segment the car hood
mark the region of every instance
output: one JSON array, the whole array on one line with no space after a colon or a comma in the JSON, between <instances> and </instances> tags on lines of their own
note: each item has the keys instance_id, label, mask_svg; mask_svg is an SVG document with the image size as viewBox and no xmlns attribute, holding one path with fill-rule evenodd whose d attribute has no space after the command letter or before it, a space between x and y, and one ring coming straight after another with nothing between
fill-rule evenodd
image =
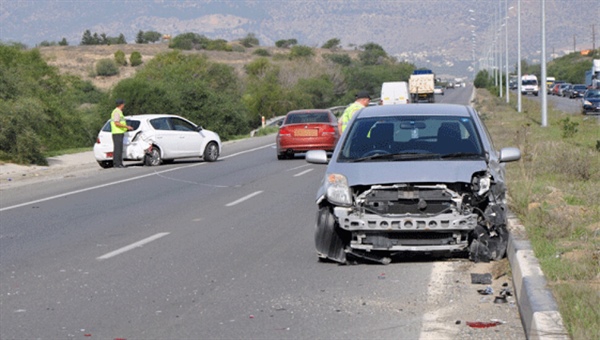
<instances>
[{"instance_id":1,"label":"car hood","mask_svg":"<svg viewBox=\"0 0 600 340\"><path fill-rule=\"evenodd\" d=\"M585 98L585 100L590 102L592 103L596 103L600 102L600 98L592 97L594 98L587 97L589 98Z\"/></svg>"},{"instance_id":2,"label":"car hood","mask_svg":"<svg viewBox=\"0 0 600 340\"><path fill-rule=\"evenodd\" d=\"M326 173L336 173L345 175L350 186L399 183L450 183L461 182L470 183L473 173L488 170L485 160L455 160L433 161L430 160L426 161L406 161L355 163L336 163L329 166Z\"/></svg>"}]
</instances>

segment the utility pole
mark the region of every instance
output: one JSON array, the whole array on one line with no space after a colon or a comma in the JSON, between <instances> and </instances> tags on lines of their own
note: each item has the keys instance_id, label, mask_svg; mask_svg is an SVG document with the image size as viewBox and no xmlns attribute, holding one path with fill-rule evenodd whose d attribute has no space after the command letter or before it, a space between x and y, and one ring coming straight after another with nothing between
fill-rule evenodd
<instances>
[{"instance_id":1,"label":"utility pole","mask_svg":"<svg viewBox=\"0 0 600 340\"><path fill-rule=\"evenodd\" d=\"M573 52L576 52L576 35L573 35Z\"/></svg>"},{"instance_id":2,"label":"utility pole","mask_svg":"<svg viewBox=\"0 0 600 340\"><path fill-rule=\"evenodd\" d=\"M596 25L592 24L592 55L594 55L596 53L595 48L595 26Z\"/></svg>"}]
</instances>

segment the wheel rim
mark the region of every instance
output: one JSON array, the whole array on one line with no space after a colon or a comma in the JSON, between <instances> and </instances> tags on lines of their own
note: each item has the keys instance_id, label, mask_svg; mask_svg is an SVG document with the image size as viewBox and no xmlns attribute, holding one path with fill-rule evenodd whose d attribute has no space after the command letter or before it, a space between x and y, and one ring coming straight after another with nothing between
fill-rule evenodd
<instances>
[{"instance_id":1,"label":"wheel rim","mask_svg":"<svg viewBox=\"0 0 600 340\"><path fill-rule=\"evenodd\" d=\"M213 161L217 159L218 157L218 150L217 146L213 143L210 143L207 147L207 159Z\"/></svg>"},{"instance_id":2,"label":"wheel rim","mask_svg":"<svg viewBox=\"0 0 600 340\"><path fill-rule=\"evenodd\" d=\"M154 148L153 147L149 155L150 160L149 162L151 166L156 166L160 164L160 154L158 149Z\"/></svg>"}]
</instances>

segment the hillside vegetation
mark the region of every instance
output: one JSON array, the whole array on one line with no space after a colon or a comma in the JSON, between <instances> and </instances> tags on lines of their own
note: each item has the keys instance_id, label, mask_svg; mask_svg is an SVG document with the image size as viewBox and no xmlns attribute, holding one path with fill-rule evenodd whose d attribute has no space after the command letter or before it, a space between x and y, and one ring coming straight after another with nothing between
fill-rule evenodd
<instances>
[{"instance_id":1,"label":"hillside vegetation","mask_svg":"<svg viewBox=\"0 0 600 340\"><path fill-rule=\"evenodd\" d=\"M366 90L377 97L382 81L407 80L416 66L389 57L381 47L375 44L366 44L360 51L353 53L331 49L318 49L296 45L289 48L252 48L235 51L185 51L154 45L54 46L28 50L17 44L13 45L0 45L0 108L2 112L0 134L0 160L29 164L45 164L45 153L68 148L90 147L94 143L97 132L108 117L118 97L126 100L125 114L167 113L180 115L219 133L224 140L246 134L260 125L261 117L270 118L298 108L325 108L351 103L359 90ZM141 55L142 64L133 68L129 62L134 54ZM149 46L155 53L149 56L138 51ZM102 75L110 71L113 76Z\"/></svg>"}]
</instances>

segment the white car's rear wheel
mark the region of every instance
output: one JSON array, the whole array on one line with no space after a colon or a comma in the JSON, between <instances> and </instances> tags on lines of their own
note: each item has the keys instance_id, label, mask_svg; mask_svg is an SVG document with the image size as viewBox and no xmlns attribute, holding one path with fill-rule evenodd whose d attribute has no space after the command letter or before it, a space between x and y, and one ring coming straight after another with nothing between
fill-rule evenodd
<instances>
[{"instance_id":1,"label":"white car's rear wheel","mask_svg":"<svg viewBox=\"0 0 600 340\"><path fill-rule=\"evenodd\" d=\"M153 146L150 152L145 155L144 160L144 165L149 166L157 166L161 164L161 158L160 151L157 147Z\"/></svg>"}]
</instances>

